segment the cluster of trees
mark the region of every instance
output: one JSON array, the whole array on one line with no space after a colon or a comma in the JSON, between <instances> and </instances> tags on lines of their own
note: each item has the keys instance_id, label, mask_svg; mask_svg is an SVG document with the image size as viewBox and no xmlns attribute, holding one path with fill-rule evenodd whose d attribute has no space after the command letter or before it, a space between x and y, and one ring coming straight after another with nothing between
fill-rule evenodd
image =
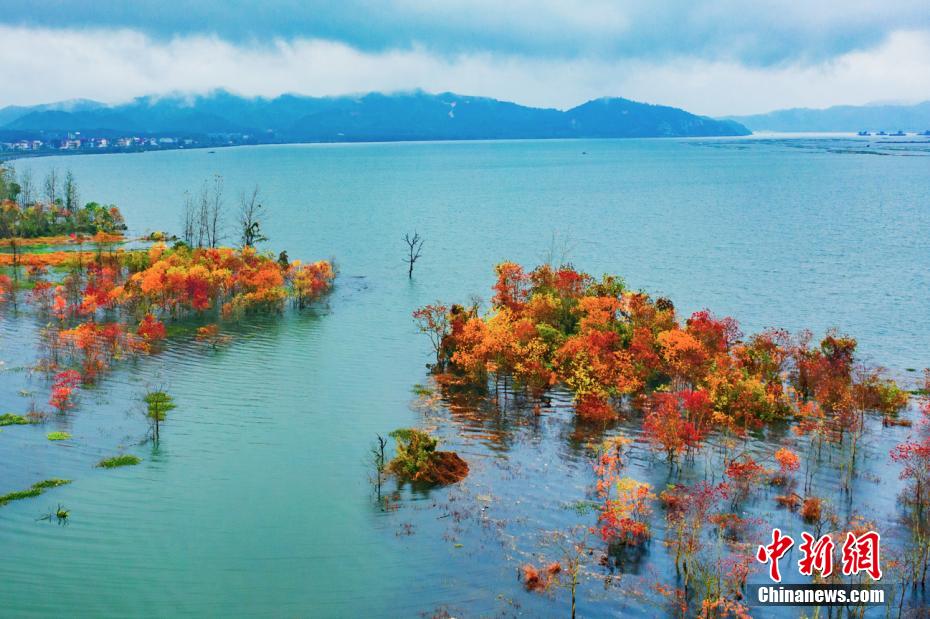
<instances>
[{"instance_id":1,"label":"cluster of trees","mask_svg":"<svg viewBox=\"0 0 930 619\"><path fill-rule=\"evenodd\" d=\"M911 534L911 545L896 563L901 581L915 588L926 586L928 569L930 569L930 370L926 370L920 406L921 415L918 425L918 433L895 447L891 452L891 459L902 467L900 477L908 483L900 498L904 511L903 520Z\"/></svg>"},{"instance_id":2,"label":"cluster of trees","mask_svg":"<svg viewBox=\"0 0 930 619\"><path fill-rule=\"evenodd\" d=\"M34 186L29 169L16 178L10 169L0 167L0 238L7 239L49 237L70 234L94 234L100 232L114 235L126 229L124 218L115 205L102 205L92 201L81 206L76 182L70 170L62 180L55 169L49 171L40 192Z\"/></svg>"},{"instance_id":3,"label":"cluster of trees","mask_svg":"<svg viewBox=\"0 0 930 619\"><path fill-rule=\"evenodd\" d=\"M334 277L333 267L327 260L304 264L299 261L283 263L254 249L210 248L192 249L184 245L169 248L160 242L147 250L82 253L88 261L82 266L75 256L82 252L64 252L73 258L64 264L70 271L55 283L47 279L48 271L40 266L29 269L27 274L31 281L31 299L41 308L45 308L61 319L95 320L107 316L131 317L143 321L149 316L180 318L192 312L219 310L225 316L243 312L280 309L288 298L304 303L317 298L329 289Z\"/></svg>"},{"instance_id":4,"label":"cluster of trees","mask_svg":"<svg viewBox=\"0 0 930 619\"><path fill-rule=\"evenodd\" d=\"M909 404L909 394L879 370L858 362L855 339L830 331L816 343L809 331L794 336L776 328L745 337L735 320L700 311L681 321L671 301L628 290L618 276L593 277L570 267L541 266L528 273L516 263L498 264L491 307L485 315L473 306L432 304L413 313L419 328L430 336L435 354L434 370L443 386L495 391L496 399L514 392L533 401L558 385L573 392L577 417L604 422L622 416L638 418L649 449L668 462L673 474L682 458L702 453L724 475L713 483L672 484L659 494L647 484L622 474L630 439L612 436L600 446L595 460L597 525L593 529L616 557L650 539L650 514L661 505L667 521L665 543L674 550L680 585L667 590L671 604L712 617L743 613L742 591L754 560L751 530L759 524L746 517L742 503L765 486L779 488L776 504L794 511L820 535L822 527L833 527L836 534L864 526L853 517L842 521L813 493L814 468L825 462L842 474L843 488L849 493L869 413L887 425L907 425L900 413ZM926 516L930 492L930 420L924 437L901 444L890 456L904 465L903 477L911 482L904 500L915 536L907 561L910 582L921 581L930 561L930 527ZM778 448L749 450L750 433L772 422L789 422L793 431ZM830 449L829 458L821 459L824 446Z\"/></svg>"},{"instance_id":5,"label":"cluster of trees","mask_svg":"<svg viewBox=\"0 0 930 619\"><path fill-rule=\"evenodd\" d=\"M891 418L908 403L908 395L891 380L855 362L856 340L830 332L815 346L809 332L792 337L785 331L771 329L744 339L735 320L700 311L681 322L670 300L627 290L622 279L611 275L597 279L568 267L541 266L528 273L515 263L498 264L491 311L482 317L476 307L430 305L413 314L421 329L430 334L436 353L435 372L447 371L466 383L480 386L508 384L537 398L559 383L574 392L577 415L588 418L613 418L630 403L645 413L645 424L656 444L672 459L699 444L711 429L724 429L740 435L767 422L797 417L807 419L811 430L844 433L865 410L876 410Z\"/></svg>"},{"instance_id":6,"label":"cluster of trees","mask_svg":"<svg viewBox=\"0 0 930 619\"><path fill-rule=\"evenodd\" d=\"M73 407L79 383L92 383L116 360L128 354L145 353L167 335L163 320L180 318L191 313L218 312L223 318L250 312L281 310L289 297L301 308L330 290L335 275L333 265L325 261L305 264L289 260L284 252L277 258L255 251L254 245L265 240L261 227L265 213L256 189L240 198L239 224L241 249L222 247L225 214L222 177L217 176L212 184L205 183L199 201L188 200L183 241L170 248L158 242L146 250L125 251L114 246L125 226L118 208L91 203L79 208L77 188L70 171L62 180L53 169L46 178L41 192L35 189L29 170L16 177L11 170L0 166L0 238L6 238L12 252L0 254L0 267L10 267L9 274L0 274L0 302L18 303L23 287L30 291L25 295L48 325L41 335L45 357L40 364L54 379L49 405L61 413ZM70 234L59 241L78 246L75 251L30 252L29 247L61 232ZM223 339L216 324L200 329L198 339L215 344Z\"/></svg>"},{"instance_id":7,"label":"cluster of trees","mask_svg":"<svg viewBox=\"0 0 930 619\"><path fill-rule=\"evenodd\" d=\"M145 250L125 251L99 245L96 252L62 252L68 259L26 267L26 285L18 287L9 275L0 276L0 302L15 302L23 295L47 326L42 332L43 368L55 378L49 403L59 413L74 407L78 384L94 382L117 360L133 354L150 352L167 335L164 320L214 312L224 317L282 309L289 297L301 306L329 291L335 274L332 265L326 261L304 264L298 261L283 262L252 248L191 248L181 243L170 249L160 242ZM215 325L208 327L202 340L215 342L221 338ZM57 253L38 253L25 256L53 256ZM14 275L18 279L20 266L14 266Z\"/></svg>"}]
</instances>

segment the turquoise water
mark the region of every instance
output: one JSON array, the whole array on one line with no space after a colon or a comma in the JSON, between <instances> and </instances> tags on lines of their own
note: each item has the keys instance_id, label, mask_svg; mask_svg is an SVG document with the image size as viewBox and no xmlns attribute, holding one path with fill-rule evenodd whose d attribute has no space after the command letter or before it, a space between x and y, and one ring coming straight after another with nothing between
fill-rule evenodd
<instances>
[{"instance_id":1,"label":"turquoise water","mask_svg":"<svg viewBox=\"0 0 930 619\"><path fill-rule=\"evenodd\" d=\"M553 244L584 271L622 273L632 287L671 297L683 313L706 307L738 318L747 333L769 326L820 331L833 325L858 337L863 356L907 380L930 361L930 159L922 143L882 149L888 156L864 155L861 140L821 139L562 141L269 146L18 161L39 179L50 166L74 171L84 199L118 203L134 232L179 229L184 192L221 173L232 211L237 193L257 183L270 210L268 248L307 260L334 256L341 273L334 293L313 311L227 327L233 341L217 350L184 340L168 352L125 364L103 381L61 425L75 438L59 445L44 439L51 427L6 427L0 435L0 494L54 475L74 479L74 484L0 508L0 615L107 615L414 616L443 608L455 615L565 615L565 595L546 597L523 592L515 569L536 551L540 531L591 522L564 507L584 497L594 479L566 399L558 396L539 419L525 411L475 411L417 402L411 386L428 381L429 344L409 319L412 309L437 299L466 302L474 293L488 299L494 264L503 259L536 264ZM401 493L396 510L381 512L372 498L364 459L375 434L410 425L433 426L472 466L471 478L455 489ZM21 412L48 399L45 379L20 369L34 361L34 321L4 308L0 322L0 412ZM634 588L668 573L668 557L658 541L634 570L630 590L591 585L581 592L584 617L622 611L651 617L656 609ZM897 474L884 455L907 429L878 429L868 455L880 480L857 480L854 506L874 512L887 530L896 527ZM137 397L151 384L167 385L177 402L158 449L138 444L145 432ZM407 280L402 235L415 229L427 239L412 282ZM145 459L138 467L103 472L92 464L123 446ZM73 512L66 527L35 520L61 503ZM633 466L660 485L663 475L642 449ZM826 492L838 482L826 470L820 481Z\"/></svg>"}]
</instances>

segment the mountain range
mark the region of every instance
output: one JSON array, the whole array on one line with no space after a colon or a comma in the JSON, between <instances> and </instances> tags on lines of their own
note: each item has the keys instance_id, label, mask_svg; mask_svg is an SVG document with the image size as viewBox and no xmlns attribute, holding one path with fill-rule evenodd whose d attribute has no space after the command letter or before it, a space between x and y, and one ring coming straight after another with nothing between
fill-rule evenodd
<instances>
[{"instance_id":1,"label":"mountain range","mask_svg":"<svg viewBox=\"0 0 930 619\"><path fill-rule=\"evenodd\" d=\"M221 90L206 95L186 96L141 97L124 104L110 105L84 100L28 107L13 106L0 109L0 139L47 139L78 132L85 137L108 137L132 135L200 136L222 134L247 135L258 143L489 139L506 138L582 138L722 136L748 135L749 131L738 122L695 115L677 108L641 103L621 98L598 98L568 110L537 108L494 99L449 93L431 94L420 91L390 94L372 93L360 96L316 97L285 95L274 98L246 98Z\"/></svg>"},{"instance_id":2,"label":"mountain range","mask_svg":"<svg viewBox=\"0 0 930 619\"><path fill-rule=\"evenodd\" d=\"M878 104L858 106L836 106L824 109L795 108L775 111L764 114L745 116L732 116L727 118L740 123L755 131L804 132L854 132L862 130L875 131L921 131L930 130L930 101L910 105L900 104Z\"/></svg>"}]
</instances>

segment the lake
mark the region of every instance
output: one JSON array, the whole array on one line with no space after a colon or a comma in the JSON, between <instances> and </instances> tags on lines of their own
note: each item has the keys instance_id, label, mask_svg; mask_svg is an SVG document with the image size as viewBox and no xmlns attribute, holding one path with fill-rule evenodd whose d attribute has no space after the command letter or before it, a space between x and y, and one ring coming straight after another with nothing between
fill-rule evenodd
<instances>
[{"instance_id":1,"label":"lake","mask_svg":"<svg viewBox=\"0 0 930 619\"><path fill-rule=\"evenodd\" d=\"M185 339L164 353L125 363L84 395L73 415L40 427L5 427L0 435L0 494L52 476L71 478L74 484L0 508L0 614L18 616L429 616L446 612L454 616L568 616L564 592L546 596L524 592L516 570L539 550L542 531L593 523L571 505L589 496L594 478L584 444L588 437L571 415L570 398L558 393L538 417L527 411L472 408L417 398L413 386L429 383L430 344L410 319L413 309L436 300L466 303L474 294L489 300L494 264L506 259L533 267L553 248L585 272L623 274L629 286L672 298L682 315L704 308L737 318L747 334L769 326L822 331L833 326L858 338L862 357L910 384L930 362L930 159L927 142L882 143L835 137L765 137L739 139L592 140L268 146L19 160L16 169L31 168L38 182L50 167L73 170L83 199L118 204L133 232L180 231L185 191L197 194L204 180L221 174L230 212L238 194L257 184L270 211L267 249L303 259L334 258L340 270L333 294L313 309L224 327L233 341L214 350ZM452 488L401 492L392 510L382 511L373 498L365 459L375 436L403 426L430 427L471 464L470 478ZM652 542L615 587L591 584L581 589L580 616L655 616L647 583L670 579L659 508ZM44 407L49 387L42 376L23 369L35 361L36 321L5 309L0 320L0 412L24 412L33 400ZM868 513L890 537L898 526L896 497L902 486L886 454L909 430L874 425L866 454L872 476L856 479L851 500L836 496L837 508ZM152 385L166 385L179 405L165 425L159 449L140 443L146 430L138 398ZM635 450L630 474L662 488L668 469L642 448ZM140 466L101 472L92 465L122 446L145 459ZM412 280L407 279L403 234L416 230L427 240ZM801 526L765 496L746 509L800 531ZM36 520L61 503L73 514L65 527ZM825 496L837 495L837 474L825 469L815 482ZM60 445L45 440L52 429L66 429L75 438Z\"/></svg>"}]
</instances>

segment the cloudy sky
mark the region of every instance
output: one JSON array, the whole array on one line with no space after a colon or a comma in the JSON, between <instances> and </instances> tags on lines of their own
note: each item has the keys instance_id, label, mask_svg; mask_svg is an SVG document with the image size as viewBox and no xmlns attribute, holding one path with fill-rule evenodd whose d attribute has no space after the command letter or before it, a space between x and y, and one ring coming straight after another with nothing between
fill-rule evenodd
<instances>
[{"instance_id":1,"label":"cloudy sky","mask_svg":"<svg viewBox=\"0 0 930 619\"><path fill-rule=\"evenodd\" d=\"M414 89L491 96L527 104L565 108L595 97L617 96L678 106L708 115L755 113L786 107L815 107L883 101L912 102L930 99L930 12L926 0L818 0L814 2L770 0L343 0L334 1L268 0L134 0L1 0L0 15L0 106L87 98L114 103L145 94L207 91L221 87L243 95L273 96L285 92L318 95Z\"/></svg>"}]
</instances>

